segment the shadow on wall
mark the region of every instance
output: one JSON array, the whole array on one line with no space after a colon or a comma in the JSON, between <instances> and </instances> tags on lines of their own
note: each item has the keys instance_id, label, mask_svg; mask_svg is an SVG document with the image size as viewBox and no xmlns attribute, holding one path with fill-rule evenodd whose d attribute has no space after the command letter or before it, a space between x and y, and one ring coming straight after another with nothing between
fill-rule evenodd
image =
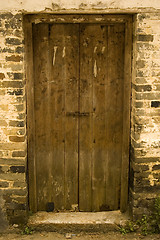
<instances>
[{"instance_id":1,"label":"shadow on wall","mask_svg":"<svg viewBox=\"0 0 160 240\"><path fill-rule=\"evenodd\" d=\"M5 211L3 210L4 202L1 192L0 195L0 233L5 231L8 227L9 226L8 223Z\"/></svg>"}]
</instances>

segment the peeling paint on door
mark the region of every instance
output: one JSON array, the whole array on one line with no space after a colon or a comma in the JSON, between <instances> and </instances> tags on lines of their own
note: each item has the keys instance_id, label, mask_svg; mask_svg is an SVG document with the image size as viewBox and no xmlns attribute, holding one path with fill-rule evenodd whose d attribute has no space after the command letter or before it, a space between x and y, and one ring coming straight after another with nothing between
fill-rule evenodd
<instances>
[{"instance_id":1,"label":"peeling paint on door","mask_svg":"<svg viewBox=\"0 0 160 240\"><path fill-rule=\"evenodd\" d=\"M57 47L58 46L54 46L54 52L53 61L53 65L54 67L56 57Z\"/></svg>"},{"instance_id":2,"label":"peeling paint on door","mask_svg":"<svg viewBox=\"0 0 160 240\"><path fill-rule=\"evenodd\" d=\"M96 79L97 75L97 64L95 59L94 66L94 76Z\"/></svg>"}]
</instances>

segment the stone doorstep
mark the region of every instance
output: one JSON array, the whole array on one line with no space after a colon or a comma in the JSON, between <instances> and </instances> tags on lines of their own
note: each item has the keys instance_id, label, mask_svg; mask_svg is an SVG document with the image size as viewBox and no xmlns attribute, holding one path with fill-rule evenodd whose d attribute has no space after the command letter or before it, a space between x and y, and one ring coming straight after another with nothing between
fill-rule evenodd
<instances>
[{"instance_id":1,"label":"stone doorstep","mask_svg":"<svg viewBox=\"0 0 160 240\"><path fill-rule=\"evenodd\" d=\"M119 211L110 211L106 212L68 212L58 213L38 212L29 218L28 225L28 226L33 228L38 231L53 231L61 233L78 232L100 232L117 231L119 226L120 225L124 225L129 219L129 215L126 213L122 213Z\"/></svg>"}]
</instances>

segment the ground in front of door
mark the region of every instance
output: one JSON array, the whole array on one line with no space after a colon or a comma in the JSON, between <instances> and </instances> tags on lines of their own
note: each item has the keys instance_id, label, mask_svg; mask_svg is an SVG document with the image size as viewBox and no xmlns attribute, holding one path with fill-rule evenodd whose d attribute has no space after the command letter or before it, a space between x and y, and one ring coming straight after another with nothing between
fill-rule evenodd
<instances>
[{"instance_id":1,"label":"ground in front of door","mask_svg":"<svg viewBox=\"0 0 160 240\"><path fill-rule=\"evenodd\" d=\"M138 240L142 239L147 240L158 240L160 239L160 235L156 234L145 236L143 236L137 233L134 233L123 235L121 233L117 232L99 233L82 233L76 234L72 233L66 234L61 234L53 232L37 232L30 235L14 234L6 234L0 235L0 240L63 240L67 239L80 240Z\"/></svg>"}]
</instances>

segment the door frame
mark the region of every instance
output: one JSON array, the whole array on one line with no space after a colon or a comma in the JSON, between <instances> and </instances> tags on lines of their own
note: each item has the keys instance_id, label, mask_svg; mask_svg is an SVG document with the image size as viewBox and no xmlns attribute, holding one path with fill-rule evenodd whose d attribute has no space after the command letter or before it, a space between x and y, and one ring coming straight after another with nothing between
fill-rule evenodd
<instances>
[{"instance_id":1,"label":"door frame","mask_svg":"<svg viewBox=\"0 0 160 240\"><path fill-rule=\"evenodd\" d=\"M33 212L37 212L37 201L36 178L36 170L35 147L35 128L34 105L34 80L33 59L32 26L33 24L44 23L89 23L107 24L125 23L125 42L124 65L124 74L123 97L123 102L126 104L123 104L123 125L122 148L122 159L121 182L120 205L121 212L125 212L127 208L128 202L128 183L129 161L130 130L130 123L131 89L131 72L132 50L132 15L127 15L123 14L119 15L115 14L64 14L61 13L57 14L49 14L30 14L24 15L23 23L24 23L25 53L25 67L27 106L27 135L28 143L27 147L28 155L28 162L27 160L28 168L28 185L29 205L29 209Z\"/></svg>"}]
</instances>

